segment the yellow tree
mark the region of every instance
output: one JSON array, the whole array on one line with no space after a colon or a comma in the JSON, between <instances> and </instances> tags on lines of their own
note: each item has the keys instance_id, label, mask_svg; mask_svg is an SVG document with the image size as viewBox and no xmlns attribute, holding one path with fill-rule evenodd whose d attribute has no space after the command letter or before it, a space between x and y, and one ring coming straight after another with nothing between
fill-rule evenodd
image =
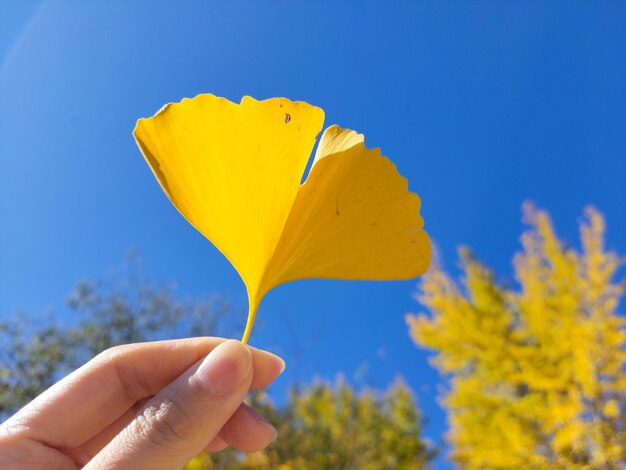
<instances>
[{"instance_id":1,"label":"yellow tree","mask_svg":"<svg viewBox=\"0 0 626 470\"><path fill-rule=\"evenodd\" d=\"M592 208L588 208L580 227L582 250L576 250L557 239L548 213L526 205L523 210L529 228L522 236L522 251L515 255L513 264L517 285L502 285L496 282L492 271L475 259L467 249L460 250L462 278L458 283L436 264L420 283L417 298L428 310L428 314L407 316L411 336L416 343L434 351L433 365L448 378L449 387L442 400L449 414L449 439L452 460L464 468L561 468L610 469L626 467L626 377L624 373L626 339L625 318L617 312L625 284L614 281L620 262L617 255L604 249L605 224L602 215Z\"/></svg>"},{"instance_id":2,"label":"yellow tree","mask_svg":"<svg viewBox=\"0 0 626 470\"><path fill-rule=\"evenodd\" d=\"M351 470L416 470L428 468L428 463L437 452L422 436L423 420L412 393L402 381L398 381L382 394L367 390L358 392L345 381L339 380L335 385L320 381L300 391L293 389L289 402L284 406L276 409L266 397L256 398L253 404L277 426L279 438L264 451L247 454L242 454L229 450L213 455L201 454L188 463L185 470L330 470L338 469Z\"/></svg>"}]
</instances>

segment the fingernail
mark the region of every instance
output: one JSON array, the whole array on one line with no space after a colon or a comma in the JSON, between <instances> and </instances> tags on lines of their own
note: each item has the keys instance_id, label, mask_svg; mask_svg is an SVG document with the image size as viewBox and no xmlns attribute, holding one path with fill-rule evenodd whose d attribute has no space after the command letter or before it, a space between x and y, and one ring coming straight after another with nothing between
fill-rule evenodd
<instances>
[{"instance_id":1,"label":"fingernail","mask_svg":"<svg viewBox=\"0 0 626 470\"><path fill-rule=\"evenodd\" d=\"M281 367L280 370L279 375L283 373L284 372L286 367L286 363L281 357L277 356L281 363Z\"/></svg>"},{"instance_id":2,"label":"fingernail","mask_svg":"<svg viewBox=\"0 0 626 470\"><path fill-rule=\"evenodd\" d=\"M200 365L195 374L200 382L214 395L225 395L230 394L237 390L248 377L251 373L252 361L250 350L238 341L230 340L219 345L212 351L207 356Z\"/></svg>"},{"instance_id":3,"label":"fingernail","mask_svg":"<svg viewBox=\"0 0 626 470\"><path fill-rule=\"evenodd\" d=\"M280 365L280 369L278 375L282 374L286 368L286 364L283 358L275 354L268 351L252 347L250 348L254 349L263 355L270 356L274 358L279 361Z\"/></svg>"},{"instance_id":4,"label":"fingernail","mask_svg":"<svg viewBox=\"0 0 626 470\"><path fill-rule=\"evenodd\" d=\"M283 373L286 367L286 364L283 358L275 354L268 351L262 351L269 355L273 356L275 358L279 361L281 365L280 368L279 375Z\"/></svg>"}]
</instances>

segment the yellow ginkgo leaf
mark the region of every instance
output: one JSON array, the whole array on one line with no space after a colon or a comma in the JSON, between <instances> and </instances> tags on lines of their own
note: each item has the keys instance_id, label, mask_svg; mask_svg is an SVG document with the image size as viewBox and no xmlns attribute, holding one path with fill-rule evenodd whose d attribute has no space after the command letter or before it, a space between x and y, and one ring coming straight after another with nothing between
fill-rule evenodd
<instances>
[{"instance_id":1,"label":"yellow ginkgo leaf","mask_svg":"<svg viewBox=\"0 0 626 470\"><path fill-rule=\"evenodd\" d=\"M282 98L259 101L245 96L240 104L206 94L166 106L153 117L139 120L134 132L138 145L168 197L189 222L215 244L234 266L246 285L249 301L248 323L242 341L247 342L260 301L267 292L281 283L307 278L361 279L378 280L409 279L425 272L430 262L430 244L419 213L420 199L407 189L407 181L397 173L395 166L376 149L366 149L362 134L332 126L326 130L319 144L311 170L305 183L300 185L305 167L323 123L324 113L320 108Z\"/></svg>"}]
</instances>

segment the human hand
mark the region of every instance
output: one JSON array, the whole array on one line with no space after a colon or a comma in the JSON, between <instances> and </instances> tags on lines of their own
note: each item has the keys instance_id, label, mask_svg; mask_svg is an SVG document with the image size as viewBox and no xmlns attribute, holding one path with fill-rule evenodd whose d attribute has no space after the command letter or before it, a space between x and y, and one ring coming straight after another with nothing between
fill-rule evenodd
<instances>
[{"instance_id":1,"label":"human hand","mask_svg":"<svg viewBox=\"0 0 626 470\"><path fill-rule=\"evenodd\" d=\"M116 347L102 353L39 396L0 426L0 469L73 469L77 468L172 469L180 468L201 450L218 451L230 446L243 451L261 450L276 438L276 429L251 408L242 403L248 392L269 385L284 370L284 361L273 354L243 345L238 341L207 337L136 344Z\"/></svg>"}]
</instances>

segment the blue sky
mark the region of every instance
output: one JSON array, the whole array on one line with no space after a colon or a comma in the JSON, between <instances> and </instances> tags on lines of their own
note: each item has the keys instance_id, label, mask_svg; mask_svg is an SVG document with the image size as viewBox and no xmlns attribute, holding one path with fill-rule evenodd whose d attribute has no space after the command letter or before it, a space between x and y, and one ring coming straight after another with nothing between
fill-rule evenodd
<instances>
[{"instance_id":1,"label":"blue sky","mask_svg":"<svg viewBox=\"0 0 626 470\"><path fill-rule=\"evenodd\" d=\"M0 316L23 309L39 315L51 308L63 313L63 301L79 279L100 276L121 263L129 247L140 251L148 276L160 281L177 280L180 295L207 296L217 292L229 297L241 313L247 308L244 285L221 254L183 219L164 196L136 148L131 133L137 118L151 115L165 103L207 91L237 101L245 94L261 99L278 96L307 101L326 110L326 126L335 123L364 132L368 146L382 147L421 198L426 227L441 249L446 265L453 270L458 245L468 245L503 277L511 274L510 260L522 230L520 205L527 199L549 210L563 239L577 244L577 223L585 205L594 204L608 217L608 247L626 253L626 2L307 2L45 2L5 1L0 4ZM400 373L414 389L429 420L428 435L437 441L445 428L445 416L436 401L438 379L424 353L411 345L402 316L421 309L412 298L416 281L371 283L315 280L284 285L269 294L262 305L251 343L287 355L288 370L273 390L279 396L295 375L289 368L289 322L307 348L300 361L299 375L332 377L340 371L351 377L367 363L369 382L382 388Z\"/></svg>"}]
</instances>

